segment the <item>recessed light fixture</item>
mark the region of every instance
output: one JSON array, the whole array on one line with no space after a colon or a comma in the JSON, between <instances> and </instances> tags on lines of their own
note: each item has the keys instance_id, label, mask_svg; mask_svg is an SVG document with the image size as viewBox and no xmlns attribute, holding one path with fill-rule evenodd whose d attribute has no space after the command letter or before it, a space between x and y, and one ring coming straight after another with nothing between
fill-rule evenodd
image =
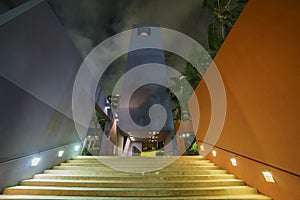
<instances>
[{"instance_id":1,"label":"recessed light fixture","mask_svg":"<svg viewBox=\"0 0 300 200\"><path fill-rule=\"evenodd\" d=\"M33 158L31 162L31 166L37 166L39 163L41 159L38 157L34 157L36 158Z\"/></svg>"},{"instance_id":2,"label":"recessed light fixture","mask_svg":"<svg viewBox=\"0 0 300 200\"><path fill-rule=\"evenodd\" d=\"M61 149L58 153L58 157L62 157L64 153L63 149L62 151Z\"/></svg>"},{"instance_id":3,"label":"recessed light fixture","mask_svg":"<svg viewBox=\"0 0 300 200\"><path fill-rule=\"evenodd\" d=\"M201 145L200 147L201 151L204 151L204 145Z\"/></svg>"},{"instance_id":4,"label":"recessed light fixture","mask_svg":"<svg viewBox=\"0 0 300 200\"><path fill-rule=\"evenodd\" d=\"M76 145L74 148L75 151L78 151L80 149L80 145Z\"/></svg>"},{"instance_id":5,"label":"recessed light fixture","mask_svg":"<svg viewBox=\"0 0 300 200\"><path fill-rule=\"evenodd\" d=\"M143 32L139 35L144 36L148 36L149 34L145 32Z\"/></svg>"},{"instance_id":6,"label":"recessed light fixture","mask_svg":"<svg viewBox=\"0 0 300 200\"><path fill-rule=\"evenodd\" d=\"M275 181L272 175L269 171L263 171L262 173L267 183L268 182L275 183Z\"/></svg>"},{"instance_id":7,"label":"recessed light fixture","mask_svg":"<svg viewBox=\"0 0 300 200\"><path fill-rule=\"evenodd\" d=\"M217 153L214 149L212 152L212 154L215 158L217 154Z\"/></svg>"},{"instance_id":8,"label":"recessed light fixture","mask_svg":"<svg viewBox=\"0 0 300 200\"><path fill-rule=\"evenodd\" d=\"M232 158L230 159L232 166L237 166L237 162L235 158Z\"/></svg>"}]
</instances>

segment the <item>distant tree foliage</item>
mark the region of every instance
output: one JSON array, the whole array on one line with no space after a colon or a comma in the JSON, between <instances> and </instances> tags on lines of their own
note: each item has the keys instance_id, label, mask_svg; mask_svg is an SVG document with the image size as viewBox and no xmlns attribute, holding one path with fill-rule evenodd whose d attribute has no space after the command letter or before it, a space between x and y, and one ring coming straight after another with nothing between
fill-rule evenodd
<instances>
[{"instance_id":1,"label":"distant tree foliage","mask_svg":"<svg viewBox=\"0 0 300 200\"><path fill-rule=\"evenodd\" d=\"M213 14L214 15L214 19L213 23L210 24L208 28L208 39L210 52L212 57L214 57L220 48L229 32L239 16L247 2L249 1L245 0L204 0L202 5L204 8L208 8Z\"/></svg>"},{"instance_id":2,"label":"distant tree foliage","mask_svg":"<svg viewBox=\"0 0 300 200\"><path fill-rule=\"evenodd\" d=\"M193 141L187 150L187 154L190 155L199 155L198 145L195 137Z\"/></svg>"},{"instance_id":3,"label":"distant tree foliage","mask_svg":"<svg viewBox=\"0 0 300 200\"><path fill-rule=\"evenodd\" d=\"M186 79L190 84L194 90L195 90L198 84L202 78L201 74L198 71L191 63L187 62L185 69L183 73L183 74L186 78Z\"/></svg>"},{"instance_id":4,"label":"distant tree foliage","mask_svg":"<svg viewBox=\"0 0 300 200\"><path fill-rule=\"evenodd\" d=\"M105 119L100 113L96 111L96 116L102 130L104 131L105 127L106 120Z\"/></svg>"},{"instance_id":5,"label":"distant tree foliage","mask_svg":"<svg viewBox=\"0 0 300 200\"><path fill-rule=\"evenodd\" d=\"M214 16L213 21L208 27L208 39L209 47L208 54L206 50L196 49L193 47L190 53L190 57L193 61L193 63L197 63L198 71L191 63L187 62L183 73L182 74L192 87L195 90L201 79L203 74L205 74L206 70L217 53L234 24L248 1L246 0L204 0L202 6L203 8L207 8ZM181 121L181 114L185 112L186 108L180 108L179 103L180 99L176 99L175 95L171 93L171 100L173 103L173 114L174 120ZM174 89L178 91L180 90L180 87L184 86L181 82L177 80L178 84ZM186 86L182 88L186 91ZM183 91L183 95L184 97L185 91Z\"/></svg>"}]
</instances>

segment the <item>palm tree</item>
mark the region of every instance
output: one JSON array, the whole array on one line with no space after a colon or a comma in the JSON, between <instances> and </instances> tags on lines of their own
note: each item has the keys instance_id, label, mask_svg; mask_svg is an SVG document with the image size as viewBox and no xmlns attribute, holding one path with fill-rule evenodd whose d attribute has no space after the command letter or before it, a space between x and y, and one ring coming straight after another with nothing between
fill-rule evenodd
<instances>
[{"instance_id":1,"label":"palm tree","mask_svg":"<svg viewBox=\"0 0 300 200\"><path fill-rule=\"evenodd\" d=\"M213 14L214 15L214 19L213 23L210 24L208 28L208 33L209 47L212 52L211 51L212 55L213 58L223 43L226 37L243 9L247 2L247 0L204 0L202 5L204 8L208 8Z\"/></svg>"}]
</instances>

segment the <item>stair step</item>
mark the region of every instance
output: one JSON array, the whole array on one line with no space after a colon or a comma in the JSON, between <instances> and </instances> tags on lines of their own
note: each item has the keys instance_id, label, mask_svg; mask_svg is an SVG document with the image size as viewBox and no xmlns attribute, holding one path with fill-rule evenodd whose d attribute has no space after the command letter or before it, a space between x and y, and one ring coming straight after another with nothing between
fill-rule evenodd
<instances>
[{"instance_id":1,"label":"stair step","mask_svg":"<svg viewBox=\"0 0 300 200\"><path fill-rule=\"evenodd\" d=\"M44 196L38 195L0 195L0 199L5 200L39 200L37 199L44 200L54 199L57 200L272 200L270 199L272 198L261 195L255 194L251 194L253 195L230 195L208 196L192 196L170 197L153 197L155 198L149 197L98 197L76 196L50 196L42 195Z\"/></svg>"},{"instance_id":2,"label":"stair step","mask_svg":"<svg viewBox=\"0 0 300 200\"><path fill-rule=\"evenodd\" d=\"M20 185L25 186L52 186L75 187L104 187L119 188L123 187L136 188L140 187L141 188L164 188L168 187L172 188L185 187L193 188L191 187L205 187L226 186L241 186L246 185L244 181L236 179L213 180L191 181L153 181L151 180L147 182L143 180L138 180L140 181L134 180L135 181L123 180L115 181L109 180L58 180L36 179L32 179L28 180L20 181Z\"/></svg>"},{"instance_id":3,"label":"stair step","mask_svg":"<svg viewBox=\"0 0 300 200\"><path fill-rule=\"evenodd\" d=\"M79 156L71 159L70 162L80 162L84 161L85 162L118 162L139 162L141 163L146 162L153 163L153 161L163 163L192 163L211 162L203 157L190 157L192 158L185 157L187 158L179 157L134 157L116 156L112 156L108 157L104 156Z\"/></svg>"},{"instance_id":4,"label":"stair step","mask_svg":"<svg viewBox=\"0 0 300 200\"><path fill-rule=\"evenodd\" d=\"M73 187L61 187L39 186L16 186L14 187L7 188L4 190L4 194L30 195L47 195L70 196L96 196L119 197L132 197L136 196L143 197L163 197L167 196L171 197L176 196L194 196L217 195L229 195L250 194L254 194L257 192L256 189L248 186L231 186L213 187L191 188L95 188Z\"/></svg>"},{"instance_id":5,"label":"stair step","mask_svg":"<svg viewBox=\"0 0 300 200\"><path fill-rule=\"evenodd\" d=\"M235 176L231 174L222 174L200 175L177 175L151 176L138 174L134 174L130 176L116 175L106 175L108 174L100 175L81 175L75 174L77 175L57 174L38 174L34 176L34 179L52 179L73 180L153 180L170 181L183 180L181 181L192 180L205 180L226 179L231 179L235 178Z\"/></svg>"},{"instance_id":6,"label":"stair step","mask_svg":"<svg viewBox=\"0 0 300 200\"><path fill-rule=\"evenodd\" d=\"M98 171L104 170L111 171L115 169L113 169L108 167L90 166L54 166L53 169L60 170L89 170ZM190 170L188 171L206 170L213 170L220 169L220 167L218 166L198 166L196 167L192 167L188 168ZM168 168L164 168L161 170L165 170L169 171L174 170L178 170L183 169L179 167L175 168L176 167L170 167ZM130 167L124 166L125 167L120 167L117 169L122 169L124 168L126 170L131 169L134 167ZM187 168L183 168L185 170L187 170ZM147 166L143 167L144 168ZM136 168L135 166L134 168Z\"/></svg>"},{"instance_id":7,"label":"stair step","mask_svg":"<svg viewBox=\"0 0 300 200\"><path fill-rule=\"evenodd\" d=\"M198 155L199 156L77 156L71 159L77 159L77 160L81 159L84 160L95 159L99 159L103 160L106 159L111 160L115 159L118 160L122 159L129 160L206 160L206 158Z\"/></svg>"},{"instance_id":8,"label":"stair step","mask_svg":"<svg viewBox=\"0 0 300 200\"><path fill-rule=\"evenodd\" d=\"M102 170L95 171L85 170L87 171L81 170L58 170L53 169L49 170L45 170L44 173L49 174L69 174L92 175L105 175L103 174L110 175L115 174L126 175L130 176L134 173L125 172L121 171L100 171ZM145 173L145 175L200 175L219 174L225 174L228 172L225 170L206 170L188 171L184 171L180 170L182 171L160 171Z\"/></svg>"},{"instance_id":9,"label":"stair step","mask_svg":"<svg viewBox=\"0 0 300 200\"><path fill-rule=\"evenodd\" d=\"M61 163L60 166L87 166L104 167L108 167L108 166L102 163L98 162L78 162L80 163L72 162L68 162L64 163ZM201 163L196 165L186 164L181 164L171 163L173 164L165 167L166 168L176 168L174 167L195 168L201 166L215 166L215 164L211 162L203 162ZM133 164L127 164L127 167L140 167ZM159 164L156 165L159 166Z\"/></svg>"},{"instance_id":10,"label":"stair step","mask_svg":"<svg viewBox=\"0 0 300 200\"><path fill-rule=\"evenodd\" d=\"M32 200L36 199L87 200L91 199L98 200L138 200L142 199L149 200L219 200L271 200L271 198L258 194L256 189L245 185L245 181L236 179L234 175L228 173L210 161L200 156L186 157L114 157L108 156L99 158L90 156L78 156L49 170L45 170L43 174L37 174L31 179L21 181L19 186L9 187L4 190L4 195L0 195L0 200L5 199L16 199ZM154 172L150 170L157 168ZM145 171L138 173L135 171Z\"/></svg>"},{"instance_id":11,"label":"stair step","mask_svg":"<svg viewBox=\"0 0 300 200\"><path fill-rule=\"evenodd\" d=\"M137 165L135 164L145 165L145 163L147 163L153 165L161 165L166 164L166 165L170 164L179 165L196 165L206 163L212 163L208 160L204 160L190 161L191 160L183 161L174 161L174 162L162 160L158 161L160 160L99 160L95 159L83 160L76 159L78 160L67 160L67 163L94 163L92 164L98 163L102 163L106 165L108 164L123 165L123 164L130 165Z\"/></svg>"}]
</instances>

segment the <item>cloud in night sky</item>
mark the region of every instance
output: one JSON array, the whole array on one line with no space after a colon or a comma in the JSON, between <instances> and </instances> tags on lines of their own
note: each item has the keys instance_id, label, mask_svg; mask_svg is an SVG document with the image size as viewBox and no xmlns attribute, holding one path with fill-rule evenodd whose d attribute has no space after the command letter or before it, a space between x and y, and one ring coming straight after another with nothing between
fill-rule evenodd
<instances>
[{"instance_id":1,"label":"cloud in night sky","mask_svg":"<svg viewBox=\"0 0 300 200\"><path fill-rule=\"evenodd\" d=\"M179 31L191 37L200 43L204 47L208 50L207 29L212 20L212 17L208 10L202 8L202 0L149 0L147 1L141 0L54 0L46 0L61 22L76 47L83 58L96 46L101 42L111 36L121 31L130 29L133 24L158 24L163 27ZM122 57L112 65L101 82L104 83L103 88L109 88L112 81L117 79L123 72L122 64L126 57ZM185 67L185 61L174 55L166 55L166 64L172 66L180 71ZM28 0L0 0L0 13L2 13L27 1Z\"/></svg>"},{"instance_id":2,"label":"cloud in night sky","mask_svg":"<svg viewBox=\"0 0 300 200\"><path fill-rule=\"evenodd\" d=\"M208 11L202 8L202 0L191 0L187 1L177 0L150 0L146 1L134 0L128 0L124 1L120 0L90 0L86 1L78 0L47 0L59 18L82 55L83 57L95 46L110 36L115 34L121 31L130 29L133 24L158 24L162 27L173 29L184 33L190 36L196 40L202 45L207 48L208 47L207 38L207 29L208 25L211 21L211 17Z\"/></svg>"}]
</instances>

